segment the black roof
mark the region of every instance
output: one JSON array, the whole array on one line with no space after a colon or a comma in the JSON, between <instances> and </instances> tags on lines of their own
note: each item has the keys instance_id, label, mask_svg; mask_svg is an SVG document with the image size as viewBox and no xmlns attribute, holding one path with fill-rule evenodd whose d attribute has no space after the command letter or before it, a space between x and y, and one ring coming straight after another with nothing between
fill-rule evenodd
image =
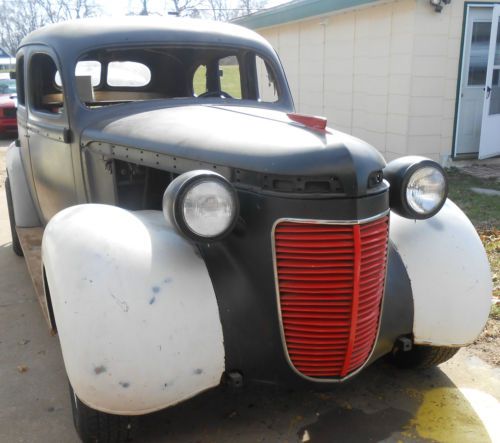
<instances>
[{"instance_id":1,"label":"black roof","mask_svg":"<svg viewBox=\"0 0 500 443\"><path fill-rule=\"evenodd\" d=\"M256 33L238 25L212 21L171 17L108 17L102 18L72 20L43 27L31 33L21 41L20 47L31 44L41 44L50 46L61 56L83 52L92 48L110 46L136 45L140 43L153 44L177 43L214 45L225 44L273 51L268 42Z\"/></svg>"}]
</instances>

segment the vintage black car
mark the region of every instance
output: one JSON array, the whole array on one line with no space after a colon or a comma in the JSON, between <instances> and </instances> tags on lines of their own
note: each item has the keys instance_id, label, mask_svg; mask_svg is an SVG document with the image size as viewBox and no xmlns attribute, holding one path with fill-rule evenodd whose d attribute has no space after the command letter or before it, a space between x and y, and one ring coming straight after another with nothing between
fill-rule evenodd
<instances>
[{"instance_id":1,"label":"vintage black car","mask_svg":"<svg viewBox=\"0 0 500 443\"><path fill-rule=\"evenodd\" d=\"M198 20L133 18L115 23L99 20L69 22L41 28L24 39L17 53L19 139L8 149L8 192L14 251L25 256L51 330L58 332L70 385L76 429L84 441L124 441L135 428L133 417L168 407L227 381L237 384L250 380L318 387L343 382L385 354L400 367L437 366L478 336L488 316L491 285L488 263L481 243L469 220L447 197L446 175L439 164L421 157L404 157L387 164L377 150L363 141L326 126L325 118L296 114L283 69L273 48L262 37L241 27Z\"/></svg>"}]
</instances>

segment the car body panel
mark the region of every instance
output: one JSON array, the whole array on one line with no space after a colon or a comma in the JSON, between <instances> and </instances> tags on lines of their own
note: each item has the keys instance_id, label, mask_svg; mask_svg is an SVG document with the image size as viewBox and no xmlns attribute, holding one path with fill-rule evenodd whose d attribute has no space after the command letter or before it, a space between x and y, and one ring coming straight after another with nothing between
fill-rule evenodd
<instances>
[{"instance_id":1,"label":"car body panel","mask_svg":"<svg viewBox=\"0 0 500 443\"><path fill-rule=\"evenodd\" d=\"M223 338L218 308L212 284L204 262L196 248L168 227L160 211L129 212L117 207L104 205L79 205L62 211L52 218L44 232L42 256L66 368L70 382L79 398L91 407L106 412L137 415L165 408L219 384L225 368Z\"/></svg>"},{"instance_id":2,"label":"car body panel","mask_svg":"<svg viewBox=\"0 0 500 443\"><path fill-rule=\"evenodd\" d=\"M424 220L410 220L392 213L391 220L391 237L405 264L411 282L414 304L414 314L413 335L416 344L439 346L464 346L473 342L481 332L488 317L491 305L492 283L488 260L480 239L475 229L467 217L451 200L447 200L440 212L430 219Z\"/></svg>"},{"instance_id":3,"label":"car body panel","mask_svg":"<svg viewBox=\"0 0 500 443\"><path fill-rule=\"evenodd\" d=\"M8 176L11 184L11 189L14 213L14 217L16 221L16 225L23 228L40 226L40 220L27 183L25 170L23 166L19 148L14 142L8 147L6 158L6 164Z\"/></svg>"}]
</instances>

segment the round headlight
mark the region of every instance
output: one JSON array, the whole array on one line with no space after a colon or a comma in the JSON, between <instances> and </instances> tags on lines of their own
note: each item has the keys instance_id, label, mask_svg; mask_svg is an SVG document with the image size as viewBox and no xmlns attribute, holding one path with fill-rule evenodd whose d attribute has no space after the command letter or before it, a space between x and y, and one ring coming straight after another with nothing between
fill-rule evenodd
<instances>
[{"instance_id":1,"label":"round headlight","mask_svg":"<svg viewBox=\"0 0 500 443\"><path fill-rule=\"evenodd\" d=\"M403 157L390 162L384 169L384 177L390 182L390 202L391 210L405 217L415 219L422 219L429 218L436 214L442 207L446 201L448 190L446 175L442 167L437 163L429 159L421 157L412 156L410 157Z\"/></svg>"},{"instance_id":2,"label":"round headlight","mask_svg":"<svg viewBox=\"0 0 500 443\"><path fill-rule=\"evenodd\" d=\"M183 217L186 224L191 231L197 235L204 237L215 237L226 231L233 221L235 209L235 203L233 194L228 187L217 181L209 180L205 180L191 186L185 193L183 197L182 207Z\"/></svg>"},{"instance_id":3,"label":"round headlight","mask_svg":"<svg viewBox=\"0 0 500 443\"><path fill-rule=\"evenodd\" d=\"M227 235L234 228L238 215L238 201L235 189L222 175L213 172L212 171L193 171L183 174L172 181L165 192L163 199L163 210L165 217L170 224L174 226L185 236L196 241L205 242L219 240Z\"/></svg>"},{"instance_id":4,"label":"round headlight","mask_svg":"<svg viewBox=\"0 0 500 443\"><path fill-rule=\"evenodd\" d=\"M434 167L426 166L418 169L409 177L406 192L406 199L410 207L417 213L425 215L435 212L436 208L441 206L446 196L446 180L442 171Z\"/></svg>"}]
</instances>

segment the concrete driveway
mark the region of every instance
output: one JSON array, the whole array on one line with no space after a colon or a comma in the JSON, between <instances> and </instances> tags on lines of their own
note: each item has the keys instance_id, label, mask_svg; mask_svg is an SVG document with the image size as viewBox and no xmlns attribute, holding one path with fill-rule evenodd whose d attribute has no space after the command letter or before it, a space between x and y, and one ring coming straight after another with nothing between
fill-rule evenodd
<instances>
[{"instance_id":1,"label":"concrete driveway","mask_svg":"<svg viewBox=\"0 0 500 443\"><path fill-rule=\"evenodd\" d=\"M449 442L500 442L500 369L493 368L463 349L449 362L436 369L418 372L396 370L380 360L354 379L333 389L321 392L291 390L268 385L246 386L238 392L216 389L178 406L143 418L139 441L146 442L361 442L419 442L426 441ZM50 336L37 303L23 259L14 255L12 251L3 180L1 176L0 196L0 443L23 442L78 442L73 427L65 373L57 337ZM0 170L3 177L5 149L9 141L0 139Z\"/></svg>"}]
</instances>

